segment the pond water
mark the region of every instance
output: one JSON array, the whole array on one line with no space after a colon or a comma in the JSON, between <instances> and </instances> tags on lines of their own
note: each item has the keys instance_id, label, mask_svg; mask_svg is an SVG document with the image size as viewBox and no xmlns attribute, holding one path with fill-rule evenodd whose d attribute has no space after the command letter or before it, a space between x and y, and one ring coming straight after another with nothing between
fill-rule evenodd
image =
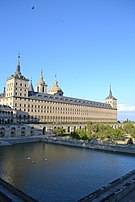
<instances>
[{"instance_id":1,"label":"pond water","mask_svg":"<svg viewBox=\"0 0 135 202\"><path fill-rule=\"evenodd\" d=\"M74 202L80 199L101 187L106 185L117 178L122 176L135 168L135 156L131 155L118 154L109 152L97 151L88 149L65 146L52 144L48 144L41 142L37 143L32 143L12 145L13 146L0 147L0 177L7 181L16 187L38 200L42 202L63 202L70 201Z\"/></svg>"}]
</instances>

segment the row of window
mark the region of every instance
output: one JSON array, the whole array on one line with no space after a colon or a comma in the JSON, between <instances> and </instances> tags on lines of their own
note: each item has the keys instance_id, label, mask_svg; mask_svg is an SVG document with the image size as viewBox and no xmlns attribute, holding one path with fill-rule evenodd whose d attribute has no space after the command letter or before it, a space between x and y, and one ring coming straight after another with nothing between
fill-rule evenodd
<instances>
[{"instance_id":1,"label":"row of window","mask_svg":"<svg viewBox=\"0 0 135 202\"><path fill-rule=\"evenodd\" d=\"M16 81L16 86L23 86L23 83L17 83ZM8 83L7 86L8 87L14 86L13 85L13 81L12 83ZM24 86L27 87L27 84L25 82Z\"/></svg>"},{"instance_id":2,"label":"row of window","mask_svg":"<svg viewBox=\"0 0 135 202\"><path fill-rule=\"evenodd\" d=\"M17 93L16 91L16 95L21 96L25 96L26 98L26 93L22 94L23 93Z\"/></svg>"},{"instance_id":3,"label":"row of window","mask_svg":"<svg viewBox=\"0 0 135 202\"><path fill-rule=\"evenodd\" d=\"M26 98L26 93L22 94L23 93L17 93L16 91L15 95L21 96L25 96ZM7 96L12 96L12 91L11 93L7 93Z\"/></svg>"},{"instance_id":4,"label":"row of window","mask_svg":"<svg viewBox=\"0 0 135 202\"><path fill-rule=\"evenodd\" d=\"M8 87L14 86L13 85L13 81L12 83L8 83L7 86Z\"/></svg>"},{"instance_id":5,"label":"row of window","mask_svg":"<svg viewBox=\"0 0 135 202\"><path fill-rule=\"evenodd\" d=\"M17 83L16 81L16 87L17 85L22 86L24 85L21 83ZM28 87L26 86L28 85L24 84L25 87ZM19 85L19 84L20 84L21 85Z\"/></svg>"},{"instance_id":6,"label":"row of window","mask_svg":"<svg viewBox=\"0 0 135 202\"><path fill-rule=\"evenodd\" d=\"M54 108L54 106L51 111L51 108L50 110L48 106L44 106L44 110L42 105L42 108L39 107L41 106L38 106L34 108L32 104L32 107L30 108L26 108L26 104L24 104L24 108L22 108L22 104L20 103L19 109L20 111L31 112L45 113L66 114L70 114L85 115L96 114L101 115L105 114L103 115L109 114L109 115L113 113L111 112L104 111L104 112L99 110L98 112L96 110L88 110L82 109L64 108L60 108L60 106L58 110L58 108ZM17 104L16 102L15 105L15 110L18 109Z\"/></svg>"},{"instance_id":7,"label":"row of window","mask_svg":"<svg viewBox=\"0 0 135 202\"><path fill-rule=\"evenodd\" d=\"M13 123L13 119L0 119L0 124L12 124Z\"/></svg>"},{"instance_id":8,"label":"row of window","mask_svg":"<svg viewBox=\"0 0 135 202\"><path fill-rule=\"evenodd\" d=\"M21 90L26 91L26 89L18 88L16 88L16 91L23 91ZM14 89L10 88L8 88L6 89L7 93L8 91L12 91Z\"/></svg>"},{"instance_id":9,"label":"row of window","mask_svg":"<svg viewBox=\"0 0 135 202\"><path fill-rule=\"evenodd\" d=\"M90 121L116 121L111 118L110 119L102 118L103 119L98 118L82 117L83 118L77 117L70 117L54 116L27 116L23 115L25 116L20 117L22 116L18 117L21 119L26 119L33 120L38 121L36 120L41 121L51 121L49 122L53 121L51 122L55 121L59 122L63 121L70 122L70 121L72 122L74 121L79 122L83 121L81 122Z\"/></svg>"},{"instance_id":10,"label":"row of window","mask_svg":"<svg viewBox=\"0 0 135 202\"><path fill-rule=\"evenodd\" d=\"M12 91L11 93L7 93L7 96L12 96Z\"/></svg>"},{"instance_id":11,"label":"row of window","mask_svg":"<svg viewBox=\"0 0 135 202\"><path fill-rule=\"evenodd\" d=\"M97 112L95 111L87 113L83 112L82 113L76 112L72 112L58 111L59 112L44 110L38 110L34 109L36 110L32 109L30 110L29 108L26 112L26 109L23 110L25 112L40 113L45 113L49 114L47 113L53 114L51 113L56 114L65 114L70 115L68 114L73 115L82 115L80 116L84 115L83 116L85 115L86 116L94 114L93 115L95 114L96 116ZM103 115L108 117L109 116L113 114L111 113L102 113L102 118L103 116ZM21 111L22 109L20 109L22 108L18 109L19 110ZM16 107L15 110L17 110L17 109Z\"/></svg>"}]
</instances>

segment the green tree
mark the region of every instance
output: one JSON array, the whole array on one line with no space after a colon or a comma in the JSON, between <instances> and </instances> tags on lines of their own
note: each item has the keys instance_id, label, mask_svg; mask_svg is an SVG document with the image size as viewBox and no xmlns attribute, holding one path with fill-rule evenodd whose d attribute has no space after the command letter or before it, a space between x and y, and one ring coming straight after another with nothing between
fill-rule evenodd
<instances>
[{"instance_id":1,"label":"green tree","mask_svg":"<svg viewBox=\"0 0 135 202\"><path fill-rule=\"evenodd\" d=\"M93 123L91 122L87 122L87 131L91 134L93 130Z\"/></svg>"},{"instance_id":2,"label":"green tree","mask_svg":"<svg viewBox=\"0 0 135 202\"><path fill-rule=\"evenodd\" d=\"M134 123L132 122L128 122L124 123L123 129L126 133L130 134L132 131L133 128L134 130Z\"/></svg>"},{"instance_id":3,"label":"green tree","mask_svg":"<svg viewBox=\"0 0 135 202\"><path fill-rule=\"evenodd\" d=\"M127 142L128 145L133 145L133 141L131 137Z\"/></svg>"},{"instance_id":4,"label":"green tree","mask_svg":"<svg viewBox=\"0 0 135 202\"><path fill-rule=\"evenodd\" d=\"M130 132L131 137L134 138L135 138L135 127L133 127Z\"/></svg>"},{"instance_id":5,"label":"green tree","mask_svg":"<svg viewBox=\"0 0 135 202\"><path fill-rule=\"evenodd\" d=\"M58 127L54 128L54 133L57 134L61 134L65 133L65 129L62 127Z\"/></svg>"}]
</instances>

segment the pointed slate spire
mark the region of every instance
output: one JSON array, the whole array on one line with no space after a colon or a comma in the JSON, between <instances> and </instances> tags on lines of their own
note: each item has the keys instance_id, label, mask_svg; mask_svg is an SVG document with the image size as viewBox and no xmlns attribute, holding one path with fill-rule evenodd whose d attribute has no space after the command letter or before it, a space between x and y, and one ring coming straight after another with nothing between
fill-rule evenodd
<instances>
[{"instance_id":1,"label":"pointed slate spire","mask_svg":"<svg viewBox=\"0 0 135 202\"><path fill-rule=\"evenodd\" d=\"M37 84L36 85L36 92L45 93L47 92L47 84L45 82L43 78L43 73L41 69L40 78Z\"/></svg>"},{"instance_id":2,"label":"pointed slate spire","mask_svg":"<svg viewBox=\"0 0 135 202\"><path fill-rule=\"evenodd\" d=\"M43 73L41 68L40 78L43 80Z\"/></svg>"},{"instance_id":3,"label":"pointed slate spire","mask_svg":"<svg viewBox=\"0 0 135 202\"><path fill-rule=\"evenodd\" d=\"M42 70L41 70L39 82L37 83L41 84L45 84L44 80L43 79L43 74Z\"/></svg>"},{"instance_id":4,"label":"pointed slate spire","mask_svg":"<svg viewBox=\"0 0 135 202\"><path fill-rule=\"evenodd\" d=\"M30 80L29 91L34 92L34 89L32 83L32 79Z\"/></svg>"},{"instance_id":5,"label":"pointed slate spire","mask_svg":"<svg viewBox=\"0 0 135 202\"><path fill-rule=\"evenodd\" d=\"M18 54L18 63L16 69L16 75L21 76L20 67L20 51Z\"/></svg>"},{"instance_id":6,"label":"pointed slate spire","mask_svg":"<svg viewBox=\"0 0 135 202\"><path fill-rule=\"evenodd\" d=\"M110 83L110 88L109 97L112 98L113 97L112 94L111 85Z\"/></svg>"},{"instance_id":7,"label":"pointed slate spire","mask_svg":"<svg viewBox=\"0 0 135 202\"><path fill-rule=\"evenodd\" d=\"M112 99L117 100L114 96L113 98L111 87L111 83L110 85L109 96L105 99Z\"/></svg>"},{"instance_id":8,"label":"pointed slate spire","mask_svg":"<svg viewBox=\"0 0 135 202\"><path fill-rule=\"evenodd\" d=\"M3 92L5 95L6 89L5 91L6 88L4 86Z\"/></svg>"},{"instance_id":9,"label":"pointed slate spire","mask_svg":"<svg viewBox=\"0 0 135 202\"><path fill-rule=\"evenodd\" d=\"M54 86L58 86L58 83L56 73L55 75Z\"/></svg>"}]
</instances>

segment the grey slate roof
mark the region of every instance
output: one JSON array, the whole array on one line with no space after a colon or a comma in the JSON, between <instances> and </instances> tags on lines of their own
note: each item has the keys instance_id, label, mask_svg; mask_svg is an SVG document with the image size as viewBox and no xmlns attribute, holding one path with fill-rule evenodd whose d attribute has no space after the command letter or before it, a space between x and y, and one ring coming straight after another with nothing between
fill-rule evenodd
<instances>
[{"instance_id":1,"label":"grey slate roof","mask_svg":"<svg viewBox=\"0 0 135 202\"><path fill-rule=\"evenodd\" d=\"M105 99L112 99L117 100L114 96L113 98L112 92L110 87L110 89L109 96Z\"/></svg>"},{"instance_id":2,"label":"grey slate roof","mask_svg":"<svg viewBox=\"0 0 135 202\"><path fill-rule=\"evenodd\" d=\"M34 92L34 93L29 92L29 99L44 100L53 102L57 102L69 104L79 105L88 106L96 107L101 108L110 108L110 109L112 108L110 104L102 103L103 102L98 102L87 100L75 98L63 96L54 95L41 93Z\"/></svg>"},{"instance_id":3,"label":"grey slate roof","mask_svg":"<svg viewBox=\"0 0 135 202\"><path fill-rule=\"evenodd\" d=\"M5 97L5 93L0 93L0 98L1 98Z\"/></svg>"},{"instance_id":4,"label":"grey slate roof","mask_svg":"<svg viewBox=\"0 0 135 202\"><path fill-rule=\"evenodd\" d=\"M34 91L34 89L32 84L32 80L31 79L29 87L29 91L35 92Z\"/></svg>"}]
</instances>

